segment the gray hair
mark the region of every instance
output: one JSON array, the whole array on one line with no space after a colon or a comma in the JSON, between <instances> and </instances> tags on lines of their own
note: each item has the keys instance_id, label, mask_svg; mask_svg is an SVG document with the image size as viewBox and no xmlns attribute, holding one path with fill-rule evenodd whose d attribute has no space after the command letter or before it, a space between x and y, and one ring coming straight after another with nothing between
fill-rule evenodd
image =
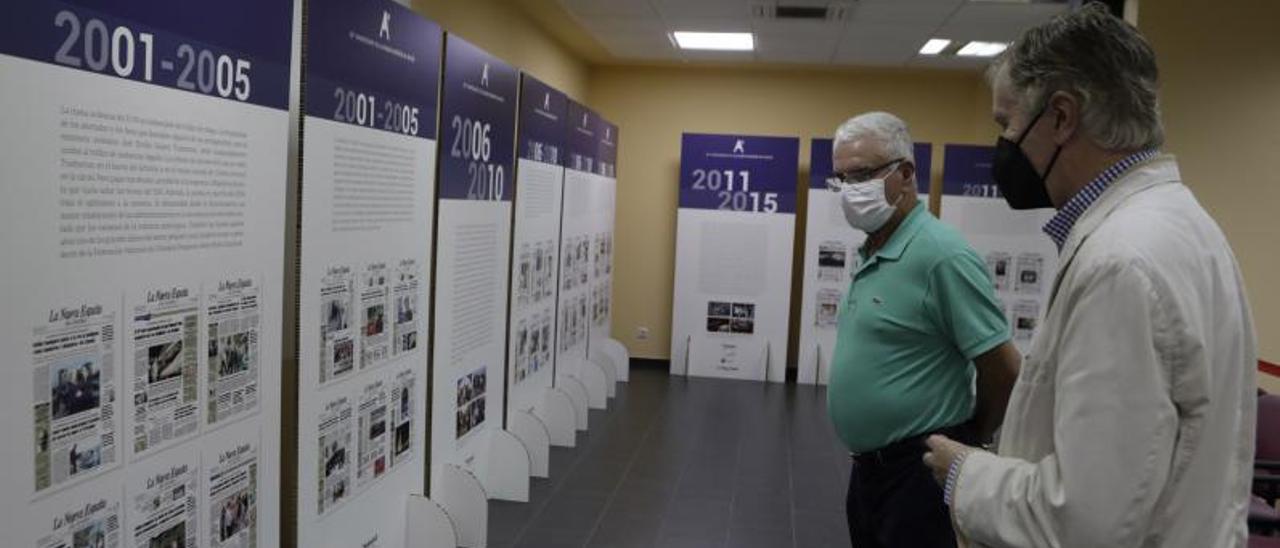
<instances>
[{"instance_id":1,"label":"gray hair","mask_svg":"<svg viewBox=\"0 0 1280 548\"><path fill-rule=\"evenodd\" d=\"M897 116L886 112L875 111L861 114L847 120L837 128L834 136L833 149L844 143L850 142L860 138L870 137L884 144L887 151L893 158L905 158L914 165L913 142L905 122Z\"/></svg>"},{"instance_id":2,"label":"gray hair","mask_svg":"<svg viewBox=\"0 0 1280 548\"><path fill-rule=\"evenodd\" d=\"M1026 31L1013 46L993 62L987 73L988 81L994 85L997 80L1010 82L1014 92L1022 95L1020 108L1026 113L1043 107L1052 93L1062 90L1074 96L1081 102L1081 129L1096 145L1114 151L1159 148L1164 142L1164 133L1158 101L1158 70L1154 51L1138 31L1126 22L1112 15L1100 4L1089 4L1078 10L1058 15L1048 22Z\"/></svg>"}]
</instances>

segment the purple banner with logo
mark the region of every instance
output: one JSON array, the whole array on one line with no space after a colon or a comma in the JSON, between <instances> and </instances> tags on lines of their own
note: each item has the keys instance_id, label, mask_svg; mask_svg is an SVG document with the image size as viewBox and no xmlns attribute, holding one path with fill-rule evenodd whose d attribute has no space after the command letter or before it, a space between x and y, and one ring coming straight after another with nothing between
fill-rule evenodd
<instances>
[{"instance_id":1,"label":"purple banner with logo","mask_svg":"<svg viewBox=\"0 0 1280 548\"><path fill-rule=\"evenodd\" d=\"M598 139L597 168L596 173L602 176L610 178L616 178L617 145L618 141L618 126L598 117L598 124L597 135Z\"/></svg>"},{"instance_id":2,"label":"purple banner with logo","mask_svg":"<svg viewBox=\"0 0 1280 548\"><path fill-rule=\"evenodd\" d=\"M976 145L945 145L944 150L943 183L943 194L949 196L961 196L995 198L1002 198L992 174L992 164L995 147Z\"/></svg>"},{"instance_id":3,"label":"purple banner with logo","mask_svg":"<svg viewBox=\"0 0 1280 548\"><path fill-rule=\"evenodd\" d=\"M517 114L518 70L475 46L453 35L448 35L445 52L441 115L440 164L441 168L439 181L440 197L446 199L497 201L511 201L514 185L515 125Z\"/></svg>"},{"instance_id":4,"label":"purple banner with logo","mask_svg":"<svg viewBox=\"0 0 1280 548\"><path fill-rule=\"evenodd\" d=\"M682 139L679 208L690 208L769 213L794 213L798 170L799 139L792 137L775 137L684 133Z\"/></svg>"},{"instance_id":5,"label":"purple banner with logo","mask_svg":"<svg viewBox=\"0 0 1280 548\"><path fill-rule=\"evenodd\" d=\"M566 133L567 99L563 93L527 74L522 74L521 104L519 117L520 149L520 158L537 162L564 166Z\"/></svg>"},{"instance_id":6,"label":"purple banner with logo","mask_svg":"<svg viewBox=\"0 0 1280 548\"><path fill-rule=\"evenodd\" d=\"M227 0L220 2L177 2L157 0L7 0L0 23L0 53L103 75L192 92L211 97L287 110L292 4L289 0Z\"/></svg>"},{"instance_id":7,"label":"purple banner with logo","mask_svg":"<svg viewBox=\"0 0 1280 548\"><path fill-rule=\"evenodd\" d=\"M579 171L595 173L597 168L599 149L596 133L601 127L598 120L599 116L593 111L570 98L568 105L569 126L567 136L568 161L566 168Z\"/></svg>"},{"instance_id":8,"label":"purple banner with logo","mask_svg":"<svg viewBox=\"0 0 1280 548\"><path fill-rule=\"evenodd\" d=\"M307 4L304 74L306 85L306 114L348 124L430 139L437 137L436 116L443 36L439 26L391 0L310 0Z\"/></svg>"},{"instance_id":9,"label":"purple banner with logo","mask_svg":"<svg viewBox=\"0 0 1280 548\"><path fill-rule=\"evenodd\" d=\"M810 189L827 189L826 179L835 175L832 165L833 139L819 139L811 140L810 176L809 181ZM931 161L932 147L930 143L914 143L913 152L916 169L917 192L927 195L929 191L931 172Z\"/></svg>"}]
</instances>

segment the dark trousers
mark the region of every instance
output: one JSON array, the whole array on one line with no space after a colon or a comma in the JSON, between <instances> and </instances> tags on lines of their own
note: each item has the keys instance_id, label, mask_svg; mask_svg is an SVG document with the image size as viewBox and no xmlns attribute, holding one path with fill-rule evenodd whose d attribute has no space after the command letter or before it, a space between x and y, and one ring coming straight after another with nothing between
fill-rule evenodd
<instances>
[{"instance_id":1,"label":"dark trousers","mask_svg":"<svg viewBox=\"0 0 1280 548\"><path fill-rule=\"evenodd\" d=\"M895 443L875 453L854 457L846 503L847 517L853 548L951 548L956 546L949 511L943 501L943 491L921 459L925 451L924 435ZM973 437L967 428L954 428L944 432L958 441L972 443Z\"/></svg>"}]
</instances>

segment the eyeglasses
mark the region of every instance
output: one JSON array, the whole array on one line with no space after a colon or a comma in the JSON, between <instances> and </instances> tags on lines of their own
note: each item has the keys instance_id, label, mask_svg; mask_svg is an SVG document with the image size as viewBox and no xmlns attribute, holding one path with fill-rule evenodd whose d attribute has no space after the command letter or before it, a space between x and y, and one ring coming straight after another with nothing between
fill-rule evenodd
<instances>
[{"instance_id":1,"label":"eyeglasses","mask_svg":"<svg viewBox=\"0 0 1280 548\"><path fill-rule=\"evenodd\" d=\"M834 187L842 185L867 182L872 179L886 168L899 164L905 160L905 158L898 158L875 167L860 169L842 173L840 172L834 172L827 177L826 181L828 185Z\"/></svg>"}]
</instances>

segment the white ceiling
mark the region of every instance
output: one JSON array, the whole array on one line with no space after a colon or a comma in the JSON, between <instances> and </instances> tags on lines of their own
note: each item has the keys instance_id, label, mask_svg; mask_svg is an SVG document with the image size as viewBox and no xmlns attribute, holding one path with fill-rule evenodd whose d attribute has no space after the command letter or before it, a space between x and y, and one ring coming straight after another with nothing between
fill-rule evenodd
<instances>
[{"instance_id":1,"label":"white ceiling","mask_svg":"<svg viewBox=\"0 0 1280 548\"><path fill-rule=\"evenodd\" d=\"M1064 0L559 0L568 12L614 56L627 61L724 61L861 66L981 68L988 60L956 57L918 55L919 48L931 37L951 39L953 48L969 40L1011 41L1022 31L1068 8ZM752 31L756 37L755 52L695 52L676 49L669 36L675 30L700 31ZM752 6L846 6L844 21L799 21L752 17Z\"/></svg>"}]
</instances>

